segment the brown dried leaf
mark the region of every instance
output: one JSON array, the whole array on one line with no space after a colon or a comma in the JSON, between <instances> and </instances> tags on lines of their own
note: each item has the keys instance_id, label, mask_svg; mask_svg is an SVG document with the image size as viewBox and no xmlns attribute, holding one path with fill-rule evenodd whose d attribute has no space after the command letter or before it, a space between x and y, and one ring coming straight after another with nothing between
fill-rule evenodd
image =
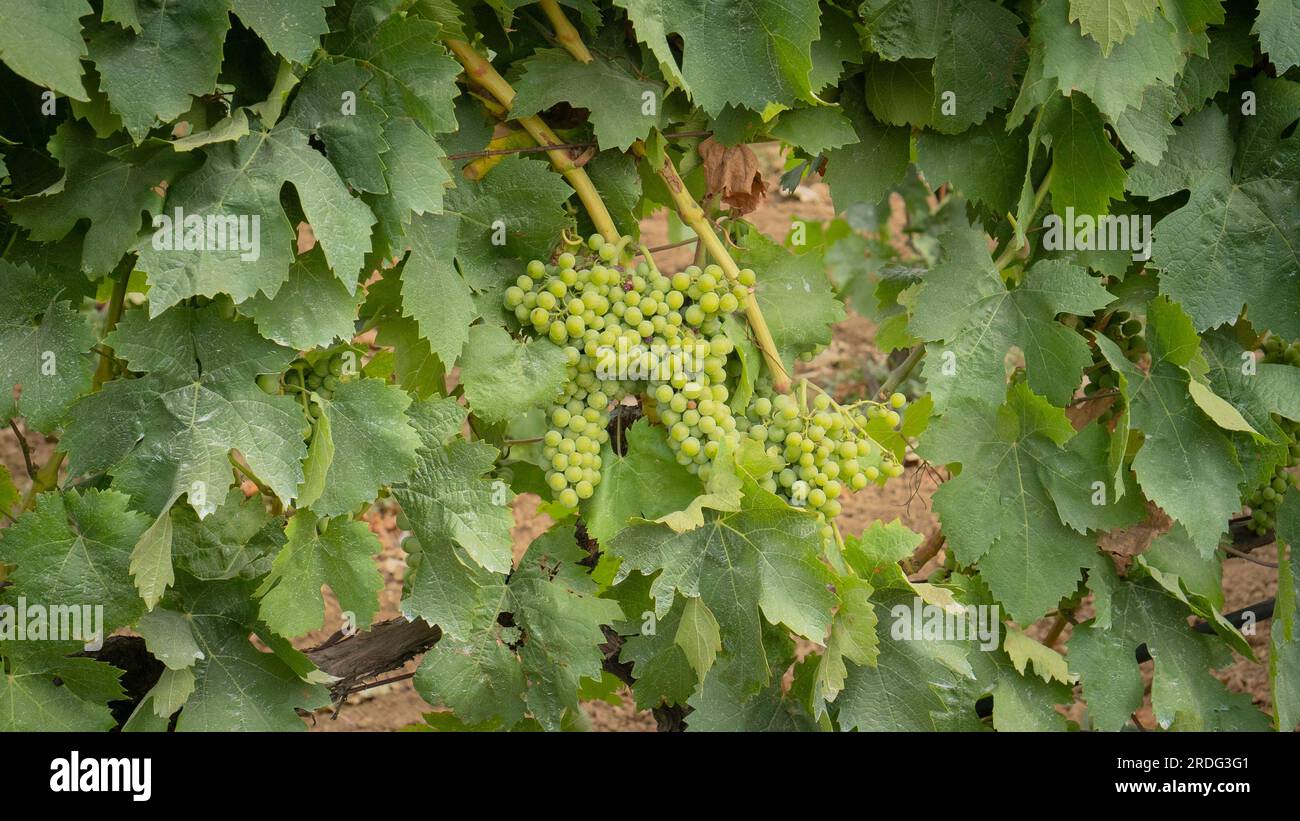
<instances>
[{"instance_id":1,"label":"brown dried leaf","mask_svg":"<svg viewBox=\"0 0 1300 821\"><path fill-rule=\"evenodd\" d=\"M710 195L718 194L735 212L738 217L754 211L766 198L767 192L759 167L758 159L749 147L743 144L732 147L722 146L711 137L701 142L698 148L705 170L707 190Z\"/></svg>"}]
</instances>

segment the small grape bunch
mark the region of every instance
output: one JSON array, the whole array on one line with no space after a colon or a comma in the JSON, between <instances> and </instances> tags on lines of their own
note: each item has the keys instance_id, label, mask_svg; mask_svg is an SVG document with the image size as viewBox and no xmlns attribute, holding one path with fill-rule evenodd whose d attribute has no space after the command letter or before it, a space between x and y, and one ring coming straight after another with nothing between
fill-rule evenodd
<instances>
[{"instance_id":1,"label":"small grape bunch","mask_svg":"<svg viewBox=\"0 0 1300 821\"><path fill-rule=\"evenodd\" d=\"M1141 321L1126 311L1115 311L1107 321L1101 332L1105 337L1115 344L1130 362L1137 362L1148 350ZM1119 378L1102 353L1099 346L1093 349L1093 362L1088 383L1084 387L1084 396L1089 397L1116 392L1119 387ZM1122 408L1122 400L1117 397L1098 417L1101 424L1108 425ZM1106 315L1105 311L1098 311L1089 325L1098 326Z\"/></svg>"},{"instance_id":2,"label":"small grape bunch","mask_svg":"<svg viewBox=\"0 0 1300 821\"><path fill-rule=\"evenodd\" d=\"M895 429L903 422L900 413L907 399L898 392L882 403L866 401L842 408L821 392L808 401L806 382L797 395L756 396L740 423L741 434L764 447L768 456L781 465L763 480L763 486L794 506L813 510L822 524L822 536L829 539L833 533L831 522L841 511L840 495L846 490L860 490L868 484L902 476L904 469L894 456L871 438L869 430Z\"/></svg>"},{"instance_id":3,"label":"small grape bunch","mask_svg":"<svg viewBox=\"0 0 1300 821\"><path fill-rule=\"evenodd\" d=\"M1264 341L1262 346L1264 354L1263 361L1267 363L1285 364L1295 366L1300 366L1300 340L1288 343L1276 335L1269 335Z\"/></svg>"},{"instance_id":4,"label":"small grape bunch","mask_svg":"<svg viewBox=\"0 0 1300 821\"><path fill-rule=\"evenodd\" d=\"M1300 461L1300 441L1296 440L1300 432L1300 423L1285 419L1278 420L1287 438L1288 454L1275 468L1269 479L1253 490L1246 500L1246 505L1251 509L1251 517L1247 523L1247 528L1258 535L1270 532L1276 525L1276 514L1278 507L1289 490L1297 484L1297 478L1292 470Z\"/></svg>"}]
</instances>

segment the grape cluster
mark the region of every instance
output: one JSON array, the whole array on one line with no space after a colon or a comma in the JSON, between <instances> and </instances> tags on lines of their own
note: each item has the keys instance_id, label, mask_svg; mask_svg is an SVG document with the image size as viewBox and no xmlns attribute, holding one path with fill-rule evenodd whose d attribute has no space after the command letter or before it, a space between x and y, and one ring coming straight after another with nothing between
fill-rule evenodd
<instances>
[{"instance_id":1,"label":"grape cluster","mask_svg":"<svg viewBox=\"0 0 1300 821\"><path fill-rule=\"evenodd\" d=\"M521 323L565 349L568 370L564 391L548 410L549 428L543 438L543 457L551 463L545 479L561 503L571 508L592 495L600 480L600 446L608 440L609 407L644 392L647 382L663 380L656 395L662 398L665 424L682 423L681 432L698 423L699 413L685 405L704 398L712 400L719 418L703 424L701 431L721 424L734 431L735 421L726 422L725 362L732 344L721 332L721 317L738 308L753 280L753 271L744 271L738 284L730 286L719 266L694 267L667 277L644 262L632 266L626 252L630 237L614 244L595 234L577 254L566 250L550 265L536 259L506 292L503 301ZM674 441L678 454L704 454L701 438L683 435ZM693 458L678 457L689 467L700 468Z\"/></svg>"},{"instance_id":2,"label":"grape cluster","mask_svg":"<svg viewBox=\"0 0 1300 821\"><path fill-rule=\"evenodd\" d=\"M811 404L785 395L752 397L743 414L733 413L730 388L739 367L732 340L723 332L723 318L743 305L756 276L744 268L733 283L718 265L692 266L667 276L645 261L632 265L627 253L630 237L613 244L596 234L582 247L559 254L552 265L534 259L503 298L522 326L564 348L568 369L564 390L548 408L542 455L547 464L546 481L560 503L571 508L592 495L601 480L601 447L608 439L610 408L630 397L641 397L647 417L664 425L675 461L707 482L715 459L724 448L734 452L746 437L760 444L779 468L761 478L765 486L794 504L811 508L827 523L839 512L838 497L846 485L854 489L902 472L902 468L866 436L866 425L877 417L896 427L904 397L895 394L890 404L866 403L866 410L838 408L825 396L816 396Z\"/></svg>"},{"instance_id":3,"label":"grape cluster","mask_svg":"<svg viewBox=\"0 0 1300 821\"><path fill-rule=\"evenodd\" d=\"M882 419L891 429L902 423L899 411L907 401L901 393L893 393L887 403L864 402L846 409L837 405L825 394L817 394L808 403L805 387L797 397L779 394L774 397L759 396L752 401L739 425L745 436L763 446L768 456L781 465L761 482L766 489L783 497L792 505L811 509L823 523L823 538L831 535L830 522L841 510L838 499L845 488L860 490L870 482L900 476L904 467L867 435L867 426L875 419Z\"/></svg>"},{"instance_id":4,"label":"grape cluster","mask_svg":"<svg viewBox=\"0 0 1300 821\"><path fill-rule=\"evenodd\" d=\"M1100 333L1116 345L1130 362L1137 362L1148 350L1141 321L1126 311L1115 311L1106 322ZM1084 388L1084 394L1088 397L1117 390L1119 386L1118 376L1106 360L1098 346L1093 351L1093 364L1088 384ZM1118 398L1098 417L1102 425L1108 424L1121 408L1121 402ZM1089 327L1096 328L1108 314L1104 311L1098 311L1089 323Z\"/></svg>"},{"instance_id":5,"label":"grape cluster","mask_svg":"<svg viewBox=\"0 0 1300 821\"><path fill-rule=\"evenodd\" d=\"M1289 489L1297 484L1296 475L1290 470L1300 463L1300 422L1274 416L1287 438L1288 454L1263 484L1253 490L1246 498L1246 503L1252 512L1247 527L1256 534L1263 534L1272 530L1276 526L1275 515L1279 504ZM1264 363L1282 364L1300 366L1300 341L1288 343L1273 334L1264 340Z\"/></svg>"}]
</instances>

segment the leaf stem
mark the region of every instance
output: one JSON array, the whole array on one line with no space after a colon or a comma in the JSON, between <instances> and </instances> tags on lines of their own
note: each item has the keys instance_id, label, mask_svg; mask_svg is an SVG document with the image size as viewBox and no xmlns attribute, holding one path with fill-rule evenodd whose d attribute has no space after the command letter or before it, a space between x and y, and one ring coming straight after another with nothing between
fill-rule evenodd
<instances>
[{"instance_id":1,"label":"leaf stem","mask_svg":"<svg viewBox=\"0 0 1300 821\"><path fill-rule=\"evenodd\" d=\"M105 338L114 330L119 321L123 311L125 298L128 288L131 271L133 270L136 257L132 254L126 256L118 266L113 275L115 278L104 326L103 334ZM111 347L103 346L101 358L92 382L92 390L97 390L112 378L115 367L115 357Z\"/></svg>"},{"instance_id":2,"label":"leaf stem","mask_svg":"<svg viewBox=\"0 0 1300 821\"><path fill-rule=\"evenodd\" d=\"M1052 164L1035 190L1032 210L1027 218L1031 222L1040 209L1048 191L1056 166ZM1013 235L1007 246L994 262L995 268L1000 270L1012 261L1024 245Z\"/></svg>"},{"instance_id":3,"label":"leaf stem","mask_svg":"<svg viewBox=\"0 0 1300 821\"><path fill-rule=\"evenodd\" d=\"M586 171L577 165L566 151L557 147L565 144L540 117L533 115L517 118L517 122L527 131L540 146L546 147L548 156L554 168L561 173L574 189L598 231L608 242L617 242L621 237L607 208ZM464 67L469 77L488 91L507 109L515 99L515 91L499 73L465 41L449 38L446 43Z\"/></svg>"},{"instance_id":4,"label":"leaf stem","mask_svg":"<svg viewBox=\"0 0 1300 821\"><path fill-rule=\"evenodd\" d=\"M30 447L28 442L25 437L19 430L15 421L11 418L9 425L17 440L21 449L27 473L30 479L36 479L37 471L32 462Z\"/></svg>"},{"instance_id":5,"label":"leaf stem","mask_svg":"<svg viewBox=\"0 0 1300 821\"><path fill-rule=\"evenodd\" d=\"M909 352L908 356L886 379L880 388L878 394L887 397L901 384L907 379L926 353L924 344L918 344Z\"/></svg>"}]
</instances>

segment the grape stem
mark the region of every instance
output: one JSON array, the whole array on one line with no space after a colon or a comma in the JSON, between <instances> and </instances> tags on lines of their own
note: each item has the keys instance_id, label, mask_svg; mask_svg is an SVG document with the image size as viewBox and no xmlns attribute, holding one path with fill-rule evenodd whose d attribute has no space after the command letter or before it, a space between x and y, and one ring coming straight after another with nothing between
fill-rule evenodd
<instances>
[{"instance_id":1,"label":"grape stem","mask_svg":"<svg viewBox=\"0 0 1300 821\"><path fill-rule=\"evenodd\" d=\"M59 471L65 458L65 453L58 451L51 456L48 462L39 469L23 500L22 509L27 511L33 507L36 496L57 486Z\"/></svg>"},{"instance_id":2,"label":"grape stem","mask_svg":"<svg viewBox=\"0 0 1300 821\"><path fill-rule=\"evenodd\" d=\"M567 18L556 0L540 0L540 6L554 29L556 39L574 58L583 63L590 63L593 59L592 55L583 42L579 33Z\"/></svg>"},{"instance_id":3,"label":"grape stem","mask_svg":"<svg viewBox=\"0 0 1300 821\"><path fill-rule=\"evenodd\" d=\"M241 475L256 486L259 492L271 500L276 516L282 511L282 506L276 493L270 488L247 466L234 457L234 452L229 452L228 460L235 470L237 474Z\"/></svg>"},{"instance_id":4,"label":"grape stem","mask_svg":"<svg viewBox=\"0 0 1300 821\"><path fill-rule=\"evenodd\" d=\"M705 213L688 191L670 157L665 152L662 166L655 170L665 182L680 219L693 230L709 254L722 269L727 279L733 283L739 282L740 269L706 217ZM757 344L773 379L773 387L776 392L784 394L790 390L791 380L777 351L775 343L757 300L754 289L750 286L745 299L745 313ZM646 158L644 143L636 142L632 149L641 157Z\"/></svg>"},{"instance_id":5,"label":"grape stem","mask_svg":"<svg viewBox=\"0 0 1300 821\"><path fill-rule=\"evenodd\" d=\"M621 236L607 208L586 171L576 165L566 150L556 147L564 144L539 116L532 115L517 118L517 122L527 131L540 146L545 147L553 167L560 172L574 189L600 234L609 242L618 242ZM494 96L500 104L508 109L516 95L509 83L466 41L450 38L445 42L464 67L468 76Z\"/></svg>"}]
</instances>

